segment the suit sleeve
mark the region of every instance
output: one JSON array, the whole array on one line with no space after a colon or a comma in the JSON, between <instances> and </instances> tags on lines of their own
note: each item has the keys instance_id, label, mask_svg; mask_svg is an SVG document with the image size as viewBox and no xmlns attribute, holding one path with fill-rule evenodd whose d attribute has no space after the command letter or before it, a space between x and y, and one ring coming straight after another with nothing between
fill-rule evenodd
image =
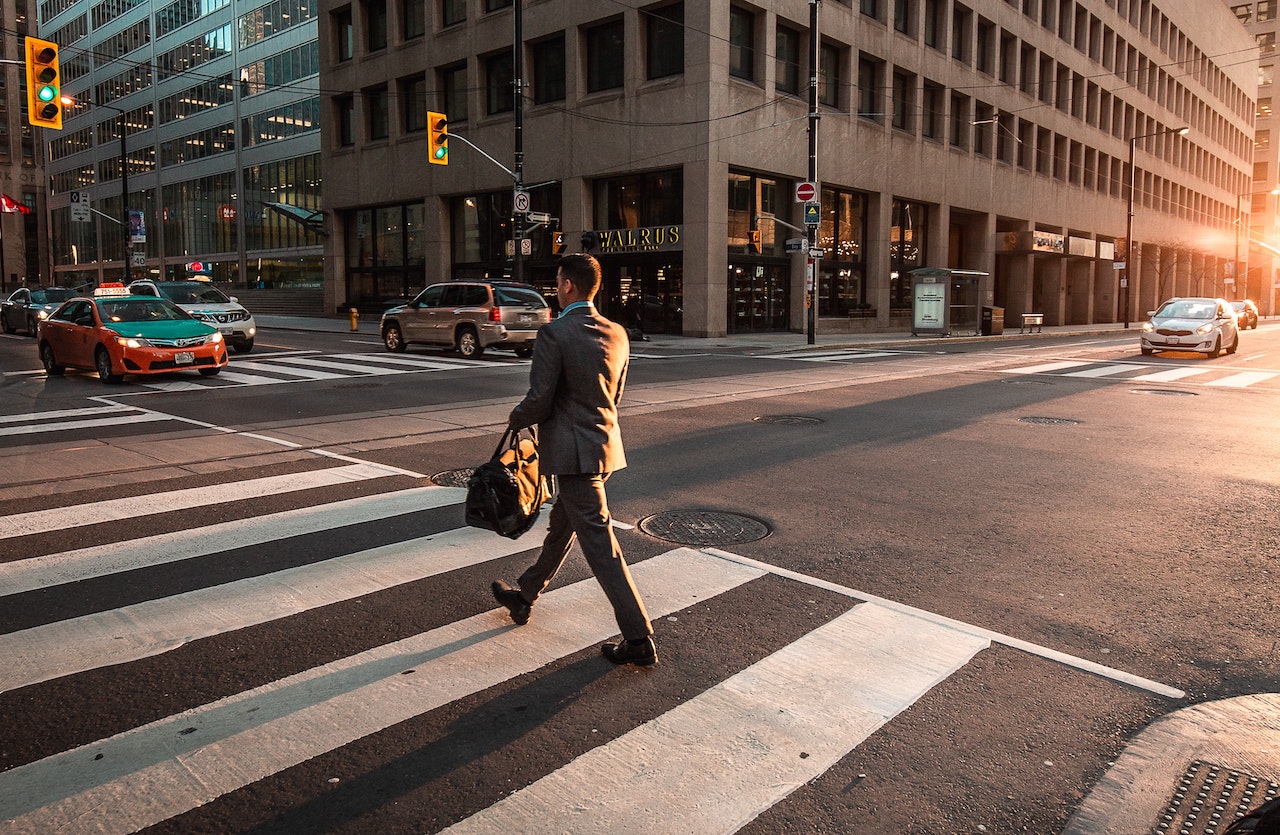
<instances>
[{"instance_id":1,"label":"suit sleeve","mask_svg":"<svg viewBox=\"0 0 1280 835\"><path fill-rule=\"evenodd\" d=\"M508 421L512 428L521 429L545 422L551 416L562 369L562 352L551 330L544 326L539 335L532 362L530 374L530 387L524 399L511 412Z\"/></svg>"}]
</instances>

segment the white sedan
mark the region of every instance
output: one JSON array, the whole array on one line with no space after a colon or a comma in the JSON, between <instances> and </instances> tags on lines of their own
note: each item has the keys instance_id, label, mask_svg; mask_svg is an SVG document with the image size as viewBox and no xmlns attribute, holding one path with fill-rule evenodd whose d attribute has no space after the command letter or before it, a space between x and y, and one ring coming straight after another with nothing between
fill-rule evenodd
<instances>
[{"instance_id":1,"label":"white sedan","mask_svg":"<svg viewBox=\"0 0 1280 835\"><path fill-rule=\"evenodd\" d=\"M1150 320L1143 324L1140 336L1141 354L1150 355L1156 351L1181 351L1205 353L1210 357L1217 357L1225 347L1228 354L1235 354L1239 339L1237 315L1228 302L1220 298L1193 297L1169 299L1155 311L1149 311Z\"/></svg>"}]
</instances>

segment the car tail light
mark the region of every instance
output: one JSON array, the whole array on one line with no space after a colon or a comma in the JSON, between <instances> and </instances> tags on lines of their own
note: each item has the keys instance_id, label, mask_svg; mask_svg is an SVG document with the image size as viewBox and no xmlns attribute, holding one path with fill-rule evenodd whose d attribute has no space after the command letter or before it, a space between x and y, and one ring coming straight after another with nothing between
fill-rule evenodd
<instances>
[{"instance_id":1,"label":"car tail light","mask_svg":"<svg viewBox=\"0 0 1280 835\"><path fill-rule=\"evenodd\" d=\"M491 308L488 318L490 322L501 323L502 319L501 312L501 307L495 306Z\"/></svg>"}]
</instances>

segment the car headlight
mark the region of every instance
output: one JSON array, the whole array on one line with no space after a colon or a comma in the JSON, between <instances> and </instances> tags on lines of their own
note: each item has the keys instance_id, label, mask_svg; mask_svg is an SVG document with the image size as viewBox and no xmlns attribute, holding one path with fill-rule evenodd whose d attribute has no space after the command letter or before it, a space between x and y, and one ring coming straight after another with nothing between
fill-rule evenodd
<instances>
[{"instance_id":1,"label":"car headlight","mask_svg":"<svg viewBox=\"0 0 1280 835\"><path fill-rule=\"evenodd\" d=\"M1215 323L1206 323L1196 328L1195 333L1202 335L1210 333L1215 329Z\"/></svg>"},{"instance_id":2,"label":"car headlight","mask_svg":"<svg viewBox=\"0 0 1280 835\"><path fill-rule=\"evenodd\" d=\"M1142 328L1143 332L1147 333L1151 333L1155 331L1154 325L1149 321L1143 323Z\"/></svg>"},{"instance_id":3,"label":"car headlight","mask_svg":"<svg viewBox=\"0 0 1280 835\"><path fill-rule=\"evenodd\" d=\"M223 340L222 334L220 332L216 332L209 335L206 339L206 344L216 344L222 342Z\"/></svg>"},{"instance_id":4,"label":"car headlight","mask_svg":"<svg viewBox=\"0 0 1280 835\"><path fill-rule=\"evenodd\" d=\"M117 343L128 348L135 348L150 347L151 343L143 337L117 337Z\"/></svg>"},{"instance_id":5,"label":"car headlight","mask_svg":"<svg viewBox=\"0 0 1280 835\"><path fill-rule=\"evenodd\" d=\"M47 319L50 314L50 311L42 309L37 312L37 317L41 320Z\"/></svg>"}]
</instances>

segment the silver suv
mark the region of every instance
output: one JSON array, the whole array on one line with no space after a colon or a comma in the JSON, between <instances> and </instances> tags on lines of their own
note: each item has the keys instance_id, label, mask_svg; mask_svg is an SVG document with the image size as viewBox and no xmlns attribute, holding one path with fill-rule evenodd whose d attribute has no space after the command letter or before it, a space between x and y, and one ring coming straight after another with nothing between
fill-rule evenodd
<instances>
[{"instance_id":1,"label":"silver suv","mask_svg":"<svg viewBox=\"0 0 1280 835\"><path fill-rule=\"evenodd\" d=\"M219 329L227 343L238 353L245 353L252 350L256 334L256 321L250 312L238 303L236 296L229 297L207 281L156 281L144 279L130 283L127 287L132 294L164 298L174 303L197 319Z\"/></svg>"},{"instance_id":2,"label":"silver suv","mask_svg":"<svg viewBox=\"0 0 1280 835\"><path fill-rule=\"evenodd\" d=\"M410 302L387 310L383 315L380 328L384 344L388 351L403 352L411 342L455 348L465 358L477 358L489 347L513 349L518 357L532 356L537 330L551 319L550 308L541 294L532 286L510 282L452 281L429 286Z\"/></svg>"}]
</instances>

